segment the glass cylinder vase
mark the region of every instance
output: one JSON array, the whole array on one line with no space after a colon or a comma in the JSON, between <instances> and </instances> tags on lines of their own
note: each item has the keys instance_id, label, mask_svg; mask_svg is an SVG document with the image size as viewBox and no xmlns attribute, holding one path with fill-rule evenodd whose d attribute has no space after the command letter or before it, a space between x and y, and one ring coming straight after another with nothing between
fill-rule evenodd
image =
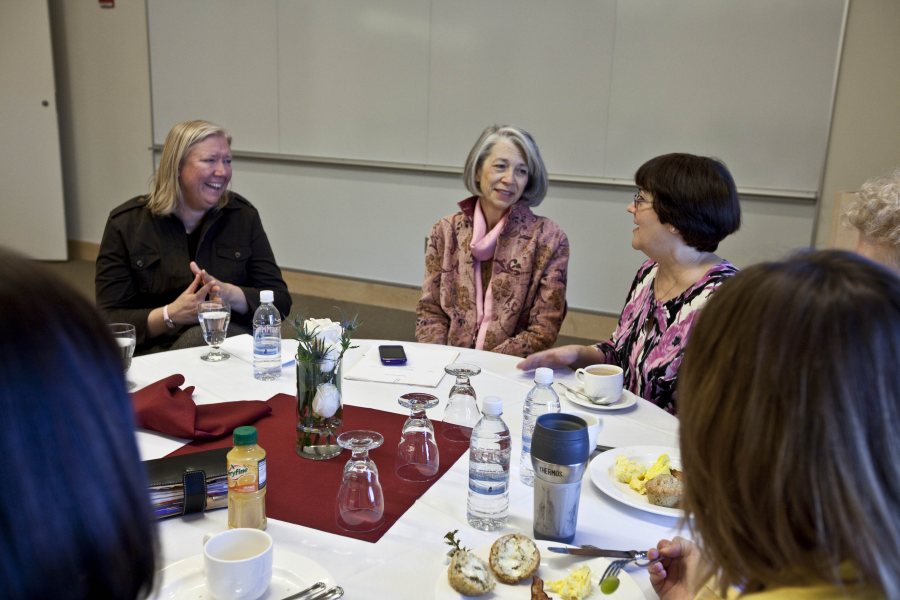
<instances>
[{"instance_id":1,"label":"glass cylinder vase","mask_svg":"<svg viewBox=\"0 0 900 600\"><path fill-rule=\"evenodd\" d=\"M342 359L309 363L298 360L296 364L297 382L297 425L296 452L299 456L314 460L324 460L337 457L343 449L336 442L342 422L341 381Z\"/></svg>"}]
</instances>

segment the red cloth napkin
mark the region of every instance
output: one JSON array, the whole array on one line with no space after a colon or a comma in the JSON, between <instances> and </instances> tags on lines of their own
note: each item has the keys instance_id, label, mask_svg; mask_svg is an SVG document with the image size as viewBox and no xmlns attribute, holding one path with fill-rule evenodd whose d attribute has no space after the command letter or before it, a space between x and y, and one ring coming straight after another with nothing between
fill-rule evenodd
<instances>
[{"instance_id":1,"label":"red cloth napkin","mask_svg":"<svg viewBox=\"0 0 900 600\"><path fill-rule=\"evenodd\" d=\"M426 482L408 482L396 476L394 469L397 448L405 415L344 404L342 431L365 429L379 431L384 437L384 444L368 454L377 465L385 499L384 521L372 532L350 532L337 525L335 511L336 500L345 464L350 457L348 450L329 460L316 461L296 456L296 396L278 394L267 401L273 410L272 414L256 423L259 443L267 452L267 478L266 513L268 517L370 542L377 542L390 528L468 449L468 442L450 442L441 434L446 424L433 420L440 454L440 466L436 478ZM170 454L179 455L231 445L229 439L190 443ZM457 501L463 504L466 500L466 490L461 488Z\"/></svg>"},{"instance_id":2,"label":"red cloth napkin","mask_svg":"<svg viewBox=\"0 0 900 600\"><path fill-rule=\"evenodd\" d=\"M183 438L198 440L218 438L232 433L235 427L251 424L272 412L271 406L262 401L241 401L196 405L192 398L194 387L179 388L185 381L183 374L174 374L134 392L132 396L137 425L140 427Z\"/></svg>"}]
</instances>

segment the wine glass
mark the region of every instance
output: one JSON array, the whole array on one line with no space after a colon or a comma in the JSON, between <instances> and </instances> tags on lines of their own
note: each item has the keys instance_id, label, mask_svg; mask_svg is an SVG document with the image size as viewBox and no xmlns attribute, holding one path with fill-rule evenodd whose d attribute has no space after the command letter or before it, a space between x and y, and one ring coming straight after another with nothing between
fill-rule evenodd
<instances>
[{"instance_id":1,"label":"wine glass","mask_svg":"<svg viewBox=\"0 0 900 600\"><path fill-rule=\"evenodd\" d=\"M133 382L127 381L127 373L130 368L136 344L136 330L134 325L126 323L111 323L108 327L120 350L122 358L124 371L126 377L127 389L132 389L136 386Z\"/></svg>"},{"instance_id":2,"label":"wine glass","mask_svg":"<svg viewBox=\"0 0 900 600\"><path fill-rule=\"evenodd\" d=\"M337 443L343 448L351 450L351 457L344 467L342 480L337 497L336 516L338 525L347 530L361 532L374 530L382 523L384 509L384 499L376 465L368 456L368 451L382 445L383 437L380 433L366 430L354 430L341 433L337 438Z\"/></svg>"},{"instance_id":3,"label":"wine glass","mask_svg":"<svg viewBox=\"0 0 900 600\"><path fill-rule=\"evenodd\" d=\"M410 410L410 417L405 421L398 446L395 471L399 478L410 481L427 481L437 474L439 467L439 453L433 426L426 414L426 409L436 406L439 402L438 398L430 394L416 392L402 395L398 400L400 404Z\"/></svg>"},{"instance_id":4,"label":"wine glass","mask_svg":"<svg viewBox=\"0 0 900 600\"><path fill-rule=\"evenodd\" d=\"M219 348L226 338L226 334L230 319L230 306L226 302L219 300L198 303L198 318L206 343L211 346L211 351L201 357L204 361L217 362L229 359L230 355Z\"/></svg>"},{"instance_id":5,"label":"wine glass","mask_svg":"<svg viewBox=\"0 0 900 600\"><path fill-rule=\"evenodd\" d=\"M468 442L471 436L471 431L481 416L476 403L476 393L469 380L470 377L477 375L481 372L481 368L477 365L466 363L453 363L445 367L445 372L456 377L456 381L450 391L450 396L444 410L443 421L446 425L442 431L442 436L446 439L456 442Z\"/></svg>"}]
</instances>

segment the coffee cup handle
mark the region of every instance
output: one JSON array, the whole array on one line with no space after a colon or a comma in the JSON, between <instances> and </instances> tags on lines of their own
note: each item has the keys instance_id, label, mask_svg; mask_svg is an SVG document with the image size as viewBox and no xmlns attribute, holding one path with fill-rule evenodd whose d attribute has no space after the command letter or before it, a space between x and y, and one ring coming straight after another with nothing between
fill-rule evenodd
<instances>
[{"instance_id":1,"label":"coffee cup handle","mask_svg":"<svg viewBox=\"0 0 900 600\"><path fill-rule=\"evenodd\" d=\"M583 377L584 379L585 370L582 368L580 368L575 371L575 376L578 381L583 384L584 382Z\"/></svg>"},{"instance_id":2,"label":"coffee cup handle","mask_svg":"<svg viewBox=\"0 0 900 600\"><path fill-rule=\"evenodd\" d=\"M205 547L208 542L215 534L216 533L208 532L204 534L203 539L202 546Z\"/></svg>"}]
</instances>

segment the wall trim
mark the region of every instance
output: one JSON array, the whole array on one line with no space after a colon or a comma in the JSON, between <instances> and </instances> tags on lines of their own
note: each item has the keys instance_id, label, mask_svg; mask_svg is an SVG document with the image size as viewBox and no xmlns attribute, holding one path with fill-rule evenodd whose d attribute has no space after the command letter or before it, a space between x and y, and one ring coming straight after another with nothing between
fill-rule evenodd
<instances>
[{"instance_id":1,"label":"wall trim","mask_svg":"<svg viewBox=\"0 0 900 600\"><path fill-rule=\"evenodd\" d=\"M282 274L291 293L309 295L334 299L338 301L351 302L414 312L420 293L420 288L376 282L283 268ZM560 334L568 336L600 340L609 338L616 325L618 316L587 311L570 309L561 328ZM69 257L73 260L95 261L99 250L99 244L74 240L68 240Z\"/></svg>"}]
</instances>

